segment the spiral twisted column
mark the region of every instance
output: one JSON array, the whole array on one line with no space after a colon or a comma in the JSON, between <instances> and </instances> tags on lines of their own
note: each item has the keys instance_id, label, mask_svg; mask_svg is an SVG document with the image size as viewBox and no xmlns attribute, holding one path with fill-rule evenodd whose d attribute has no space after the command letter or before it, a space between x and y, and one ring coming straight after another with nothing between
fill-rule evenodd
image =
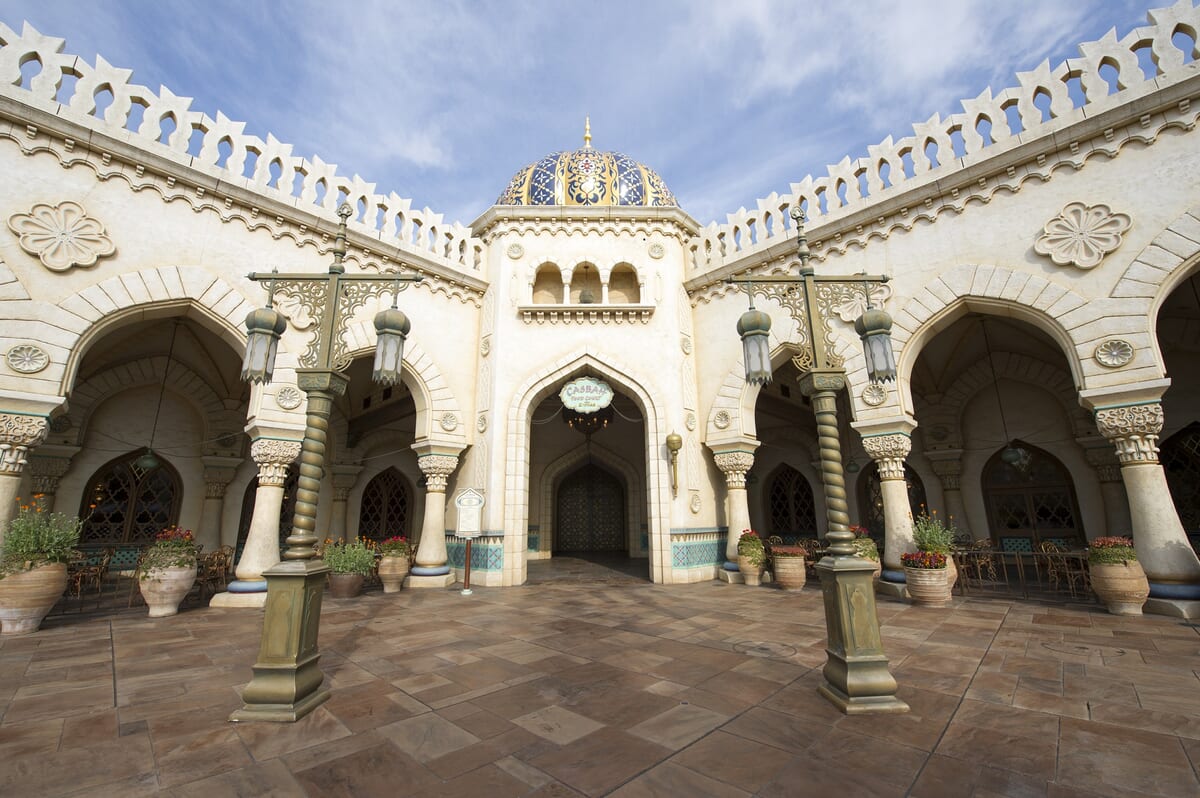
<instances>
[{"instance_id":1,"label":"spiral twisted column","mask_svg":"<svg viewBox=\"0 0 1200 798\"><path fill-rule=\"evenodd\" d=\"M316 531L316 517L321 483L324 473L329 421L334 399L344 394L348 383L347 378L335 372L314 370L299 372L298 386L307 393L306 427L299 460L299 473L292 534L286 539L287 549L282 555L284 560L308 560L315 556L314 546L318 541Z\"/></svg>"},{"instance_id":2,"label":"spiral twisted column","mask_svg":"<svg viewBox=\"0 0 1200 798\"><path fill-rule=\"evenodd\" d=\"M804 377L801 384L802 389L811 399L816 421L820 462L827 520L826 540L829 544L828 551L835 557L854 555L853 535L849 530L849 518L836 408L837 392L844 388L844 376L839 372L812 372Z\"/></svg>"}]
</instances>

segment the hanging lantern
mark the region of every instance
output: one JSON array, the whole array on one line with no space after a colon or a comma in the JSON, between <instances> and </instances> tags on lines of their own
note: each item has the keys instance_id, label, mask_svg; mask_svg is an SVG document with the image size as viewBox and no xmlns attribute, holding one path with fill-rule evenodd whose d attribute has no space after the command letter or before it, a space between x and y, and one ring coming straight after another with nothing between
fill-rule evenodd
<instances>
[{"instance_id":1,"label":"hanging lantern","mask_svg":"<svg viewBox=\"0 0 1200 798\"><path fill-rule=\"evenodd\" d=\"M868 307L855 323L855 328L862 339L868 377L872 383L894 381L897 375L890 333L892 319L886 311Z\"/></svg>"},{"instance_id":2,"label":"hanging lantern","mask_svg":"<svg viewBox=\"0 0 1200 798\"><path fill-rule=\"evenodd\" d=\"M147 448L145 452L134 461L135 466L140 470L144 472L152 471L158 467L160 463L157 457L151 448Z\"/></svg>"},{"instance_id":3,"label":"hanging lantern","mask_svg":"<svg viewBox=\"0 0 1200 798\"><path fill-rule=\"evenodd\" d=\"M737 330L743 342L746 383L762 385L771 382L772 376L769 342L768 338L771 325L770 317L765 313L752 307L741 316L737 324Z\"/></svg>"},{"instance_id":4,"label":"hanging lantern","mask_svg":"<svg viewBox=\"0 0 1200 798\"><path fill-rule=\"evenodd\" d=\"M246 326L249 333L241 377L246 381L264 383L271 383L279 338L286 329L287 323L284 317L269 306L252 311L247 317Z\"/></svg>"},{"instance_id":5,"label":"hanging lantern","mask_svg":"<svg viewBox=\"0 0 1200 798\"><path fill-rule=\"evenodd\" d=\"M393 306L378 313L375 317L374 323L377 333L377 343L372 378L376 383L386 386L397 385L401 380L402 364L404 343L411 326L405 314Z\"/></svg>"}]
</instances>

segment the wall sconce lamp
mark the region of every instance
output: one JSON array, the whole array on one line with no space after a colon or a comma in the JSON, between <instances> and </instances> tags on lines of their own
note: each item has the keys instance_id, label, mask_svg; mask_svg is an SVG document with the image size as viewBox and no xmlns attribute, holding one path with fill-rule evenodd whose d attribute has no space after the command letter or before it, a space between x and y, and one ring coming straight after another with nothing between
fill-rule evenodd
<instances>
[{"instance_id":1,"label":"wall sconce lamp","mask_svg":"<svg viewBox=\"0 0 1200 798\"><path fill-rule=\"evenodd\" d=\"M672 489L673 495L677 495L677 484L678 456L683 444L682 437L675 433L671 433L666 438L665 442L670 454Z\"/></svg>"}]
</instances>

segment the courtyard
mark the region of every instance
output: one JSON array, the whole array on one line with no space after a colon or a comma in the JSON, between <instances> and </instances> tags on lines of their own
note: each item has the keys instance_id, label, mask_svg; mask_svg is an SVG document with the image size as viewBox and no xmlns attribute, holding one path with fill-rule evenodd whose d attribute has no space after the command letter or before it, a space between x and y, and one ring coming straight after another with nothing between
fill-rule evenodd
<instances>
[{"instance_id":1,"label":"courtyard","mask_svg":"<svg viewBox=\"0 0 1200 798\"><path fill-rule=\"evenodd\" d=\"M825 659L822 596L813 583L800 593L711 582L667 587L586 563L566 565L568 576L536 562L524 587L410 591L324 602L320 643L330 700L294 725L228 723L257 654L262 612L186 605L180 615L152 621L138 608L53 614L37 634L0 640L0 795L85 795L620 796L793 796L841 794L880 796L1200 796L1200 636L1195 625L1169 617L1113 617L1098 606L956 596L950 609L928 609L881 598L878 607L886 649L909 715L845 717L816 693Z\"/></svg>"}]
</instances>

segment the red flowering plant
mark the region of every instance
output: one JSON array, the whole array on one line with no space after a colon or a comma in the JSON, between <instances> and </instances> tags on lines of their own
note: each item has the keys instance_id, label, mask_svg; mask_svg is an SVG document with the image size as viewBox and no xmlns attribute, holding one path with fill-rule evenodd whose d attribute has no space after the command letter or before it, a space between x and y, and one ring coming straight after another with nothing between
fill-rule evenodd
<instances>
[{"instance_id":1,"label":"red flowering plant","mask_svg":"<svg viewBox=\"0 0 1200 798\"><path fill-rule=\"evenodd\" d=\"M753 566L763 566L766 560L766 553L764 543L755 531L747 529L742 532L737 545L737 552L739 557L746 557Z\"/></svg>"},{"instance_id":2,"label":"red flowering plant","mask_svg":"<svg viewBox=\"0 0 1200 798\"><path fill-rule=\"evenodd\" d=\"M155 542L145 551L139 571L141 578L147 578L147 573L152 569L173 568L195 568L197 563L197 548L192 530L173 524L158 532Z\"/></svg>"},{"instance_id":3,"label":"red flowering plant","mask_svg":"<svg viewBox=\"0 0 1200 798\"><path fill-rule=\"evenodd\" d=\"M879 550L874 539L870 537L869 532L865 527L858 525L851 525L849 528L850 532L855 536L852 544L858 556L874 562L878 562L880 558Z\"/></svg>"},{"instance_id":4,"label":"red flowering plant","mask_svg":"<svg viewBox=\"0 0 1200 798\"><path fill-rule=\"evenodd\" d=\"M903 553L901 556L902 565L909 568L924 569L945 569L947 566L947 557L944 553L936 552L919 551L911 553Z\"/></svg>"},{"instance_id":5,"label":"red flowering plant","mask_svg":"<svg viewBox=\"0 0 1200 798\"><path fill-rule=\"evenodd\" d=\"M1125 564L1132 561L1138 561L1132 538L1116 536L1094 538L1090 543L1088 549L1088 560L1090 564Z\"/></svg>"},{"instance_id":6,"label":"red flowering plant","mask_svg":"<svg viewBox=\"0 0 1200 798\"><path fill-rule=\"evenodd\" d=\"M392 536L379 543L376 549L382 556L386 556L411 558L413 550L412 544L403 536Z\"/></svg>"}]
</instances>

